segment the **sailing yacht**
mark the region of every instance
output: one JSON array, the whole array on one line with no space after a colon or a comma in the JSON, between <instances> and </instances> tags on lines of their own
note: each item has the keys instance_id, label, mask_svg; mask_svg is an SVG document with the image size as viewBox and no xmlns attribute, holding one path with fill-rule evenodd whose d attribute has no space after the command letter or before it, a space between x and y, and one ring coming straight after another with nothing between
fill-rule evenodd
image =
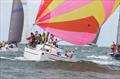
<instances>
[{"instance_id":1,"label":"sailing yacht","mask_svg":"<svg viewBox=\"0 0 120 79\"><path fill-rule=\"evenodd\" d=\"M22 0L13 0L12 8L11 15L10 25L8 39L8 44L7 44L3 47L0 49L3 51L10 50L14 51L18 51L17 44L18 43L21 41L22 34L24 21L24 16L23 7L21 1Z\"/></svg>"},{"instance_id":2,"label":"sailing yacht","mask_svg":"<svg viewBox=\"0 0 120 79\"><path fill-rule=\"evenodd\" d=\"M83 1L79 0L76 1L72 0L58 0L60 1L52 0L42 0L38 13L36 17L34 25L35 25L43 29L49 33L63 40L71 43L75 45L86 45L92 43L96 37L97 33L102 25L107 19L111 14L116 9L119 4L120 1L116 0L107 1L105 0L87 0ZM44 44L40 45L36 45L36 48L25 47L24 56L26 59L31 60L41 61L50 60L55 60L70 61L75 60L76 56L74 55L71 57L67 57L66 58L65 53L62 49L55 47L54 47L49 44Z\"/></svg>"},{"instance_id":3,"label":"sailing yacht","mask_svg":"<svg viewBox=\"0 0 120 79\"><path fill-rule=\"evenodd\" d=\"M118 20L118 24L116 36L116 40L117 50L116 54L110 53L110 55L116 59L120 60L120 5L118 9L119 13L119 14L118 18L119 16Z\"/></svg>"}]
</instances>

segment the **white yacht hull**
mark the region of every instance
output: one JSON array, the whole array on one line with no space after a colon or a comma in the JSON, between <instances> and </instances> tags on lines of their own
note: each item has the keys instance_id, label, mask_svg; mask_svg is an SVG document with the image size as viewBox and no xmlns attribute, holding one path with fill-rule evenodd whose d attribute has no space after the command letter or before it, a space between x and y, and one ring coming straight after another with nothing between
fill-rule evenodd
<instances>
[{"instance_id":1,"label":"white yacht hull","mask_svg":"<svg viewBox=\"0 0 120 79\"><path fill-rule=\"evenodd\" d=\"M46 47L49 51L41 50L43 49L35 49L37 48L34 49L25 47L24 56L24 58L28 60L39 61L74 61L75 57L76 56L71 57L73 58L67 57L63 54L65 53L61 53L61 55L58 55L57 52L62 52L61 49L57 48L51 48L53 47L49 48L49 47L50 46Z\"/></svg>"},{"instance_id":2,"label":"white yacht hull","mask_svg":"<svg viewBox=\"0 0 120 79\"><path fill-rule=\"evenodd\" d=\"M27 48L25 48L24 57L25 59L29 60L42 61L49 60L46 53L44 51L40 50L37 51L37 50L25 47Z\"/></svg>"}]
</instances>

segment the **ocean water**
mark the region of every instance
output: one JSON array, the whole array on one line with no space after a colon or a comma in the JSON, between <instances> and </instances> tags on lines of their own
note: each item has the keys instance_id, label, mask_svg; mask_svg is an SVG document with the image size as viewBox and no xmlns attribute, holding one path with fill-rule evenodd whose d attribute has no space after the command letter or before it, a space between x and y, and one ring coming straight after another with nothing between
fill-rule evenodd
<instances>
[{"instance_id":1,"label":"ocean water","mask_svg":"<svg viewBox=\"0 0 120 79\"><path fill-rule=\"evenodd\" d=\"M110 48L100 47L84 47L66 46L60 46L60 48L70 49L75 51L77 55L77 60L80 60L77 62L72 62L54 61L43 61L41 62L24 60L23 54L25 45L24 47L22 44L19 48L19 51L0 51L0 79L120 79L120 60L117 60L108 55L109 52L110 54Z\"/></svg>"}]
</instances>

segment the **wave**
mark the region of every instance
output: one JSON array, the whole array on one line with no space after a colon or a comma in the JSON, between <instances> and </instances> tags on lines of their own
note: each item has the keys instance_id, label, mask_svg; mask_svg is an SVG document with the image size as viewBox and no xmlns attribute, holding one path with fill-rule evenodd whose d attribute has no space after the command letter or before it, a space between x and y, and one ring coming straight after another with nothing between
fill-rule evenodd
<instances>
[{"instance_id":1,"label":"wave","mask_svg":"<svg viewBox=\"0 0 120 79\"><path fill-rule=\"evenodd\" d=\"M89 60L87 61L91 61L91 62L103 65L116 65L117 63L113 61L108 61L96 60Z\"/></svg>"},{"instance_id":2,"label":"wave","mask_svg":"<svg viewBox=\"0 0 120 79\"><path fill-rule=\"evenodd\" d=\"M91 55L92 56L88 56L86 57L90 59L86 59L80 60L76 59L75 61L71 61L71 63L75 63L78 62L80 63L83 62L81 63L86 62L92 64L97 63L95 64L106 65L111 65L120 66L120 62L119 61L111 60L110 57L102 55L103 56L99 56ZM45 62L43 61L38 61L32 60L28 60L23 57L16 57L12 58L4 57L0 57L0 59L6 60L17 61L15 60L22 61L28 61L41 62ZM59 62L58 60L57 62ZM63 60L62 62L64 62ZM49 60L49 62L50 62L50 61ZM66 61L66 63L67 63L67 62Z\"/></svg>"},{"instance_id":3,"label":"wave","mask_svg":"<svg viewBox=\"0 0 120 79\"><path fill-rule=\"evenodd\" d=\"M23 57L16 57L12 58L4 57L0 57L0 59L6 60L10 60L14 61L16 60L25 61L29 61L27 60Z\"/></svg>"},{"instance_id":4,"label":"wave","mask_svg":"<svg viewBox=\"0 0 120 79\"><path fill-rule=\"evenodd\" d=\"M115 65L120 66L120 62L116 60L115 61L112 57L105 55L98 56L94 55L90 55L92 56L86 56L87 59L88 57L88 61L92 61L91 62L103 65L114 65L117 66Z\"/></svg>"},{"instance_id":5,"label":"wave","mask_svg":"<svg viewBox=\"0 0 120 79\"><path fill-rule=\"evenodd\" d=\"M89 56L85 56L88 58L92 58L99 59L105 59L103 60L112 59L108 56L104 55L99 56L93 55Z\"/></svg>"},{"instance_id":6,"label":"wave","mask_svg":"<svg viewBox=\"0 0 120 79\"><path fill-rule=\"evenodd\" d=\"M9 60L16 60L11 58L6 57L0 57L0 59Z\"/></svg>"},{"instance_id":7,"label":"wave","mask_svg":"<svg viewBox=\"0 0 120 79\"><path fill-rule=\"evenodd\" d=\"M23 57L15 57L14 59L17 60L26 61L28 60Z\"/></svg>"},{"instance_id":8,"label":"wave","mask_svg":"<svg viewBox=\"0 0 120 79\"><path fill-rule=\"evenodd\" d=\"M32 61L36 62L40 62L41 61L29 60L23 57L16 57L12 58L4 57L0 57L0 59L5 60L18 61L30 61L34 62Z\"/></svg>"},{"instance_id":9,"label":"wave","mask_svg":"<svg viewBox=\"0 0 120 79\"><path fill-rule=\"evenodd\" d=\"M90 60L86 60L97 64L104 65L109 65L120 66L120 62L119 61L109 60L101 60L89 59Z\"/></svg>"}]
</instances>

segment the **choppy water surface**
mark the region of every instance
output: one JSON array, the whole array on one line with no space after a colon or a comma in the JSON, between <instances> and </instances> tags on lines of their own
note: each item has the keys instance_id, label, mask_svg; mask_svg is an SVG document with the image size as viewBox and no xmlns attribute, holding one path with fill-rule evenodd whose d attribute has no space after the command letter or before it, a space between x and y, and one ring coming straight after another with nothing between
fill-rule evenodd
<instances>
[{"instance_id":1,"label":"choppy water surface","mask_svg":"<svg viewBox=\"0 0 120 79\"><path fill-rule=\"evenodd\" d=\"M77 53L77 60L79 60L79 62L72 62L54 61L45 61L40 62L24 60L23 57L24 46L21 46L17 52L13 51L5 51L7 52L0 51L0 79L120 79L120 60L116 60L107 54L111 51L110 50L109 48L85 47L77 47L63 46L59 46L62 48L68 48L76 51Z\"/></svg>"}]
</instances>

